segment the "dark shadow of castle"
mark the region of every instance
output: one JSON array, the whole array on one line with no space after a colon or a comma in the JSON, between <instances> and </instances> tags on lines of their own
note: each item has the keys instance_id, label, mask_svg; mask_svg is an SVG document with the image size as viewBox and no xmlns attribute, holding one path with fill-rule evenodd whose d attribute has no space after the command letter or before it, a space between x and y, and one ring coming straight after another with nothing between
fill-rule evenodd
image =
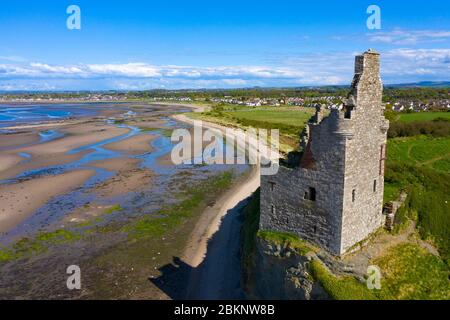
<instances>
[{"instance_id":1,"label":"dark shadow of castle","mask_svg":"<svg viewBox=\"0 0 450 320\"><path fill-rule=\"evenodd\" d=\"M163 266L159 269L161 276L149 280L173 300L207 300L230 299L241 299L246 298L241 287L241 228L243 217L243 209L247 203L248 199L242 201L225 215L221 222L220 228L208 242L207 249L207 254L202 263L196 267L191 266L178 257L174 257L172 263Z\"/></svg>"}]
</instances>

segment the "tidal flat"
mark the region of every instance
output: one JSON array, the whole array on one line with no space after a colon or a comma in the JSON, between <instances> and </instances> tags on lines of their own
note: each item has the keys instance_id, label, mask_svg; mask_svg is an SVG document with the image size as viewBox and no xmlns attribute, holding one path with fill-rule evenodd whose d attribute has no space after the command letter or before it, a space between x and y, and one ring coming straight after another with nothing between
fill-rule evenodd
<instances>
[{"instance_id":1,"label":"tidal flat","mask_svg":"<svg viewBox=\"0 0 450 320\"><path fill-rule=\"evenodd\" d=\"M168 133L177 128L189 128L189 125L170 119L171 114L191 111L185 107L168 105L149 105L145 103L101 104L40 106L44 109L58 110L58 117L46 119L32 117L30 121L1 120L0 127L0 299L14 298L35 299L94 299L98 298L115 299L168 299L168 295L150 280L161 275L160 268L182 254L191 233L202 212L225 191L246 177L249 167L245 165L210 165L206 166L161 164L159 159L167 156L174 146ZM66 268L71 265L81 266L83 285L81 291L68 291L66 285ZM13 109L25 106L6 106L12 114L17 114Z\"/></svg>"}]
</instances>

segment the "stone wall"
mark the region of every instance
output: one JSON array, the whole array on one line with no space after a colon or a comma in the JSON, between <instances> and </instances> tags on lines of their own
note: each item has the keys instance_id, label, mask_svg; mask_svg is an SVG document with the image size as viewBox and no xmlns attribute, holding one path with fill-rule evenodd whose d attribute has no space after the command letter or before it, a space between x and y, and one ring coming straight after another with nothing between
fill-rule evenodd
<instances>
[{"instance_id":1,"label":"stone wall","mask_svg":"<svg viewBox=\"0 0 450 320\"><path fill-rule=\"evenodd\" d=\"M343 207L344 171L343 172L345 157L344 148L345 139L337 135L331 140L330 136L335 129L333 115L328 118L324 119L321 125L314 125L310 126L311 134L308 144L311 156L308 163L303 163L310 168L298 166L294 168L288 168L281 166L277 175L273 176L261 176L261 213L260 224L262 230L270 230L291 232L322 247L328 248L331 252L340 253L341 222L336 212L341 212ZM305 199L305 193L310 193L310 187L315 189L315 201Z\"/></svg>"},{"instance_id":2,"label":"stone wall","mask_svg":"<svg viewBox=\"0 0 450 320\"><path fill-rule=\"evenodd\" d=\"M307 136L303 137L304 152L300 162L292 168L281 166L277 176L261 176L261 210L260 229L280 231L293 233L326 249L333 254L340 255L383 225L384 219L382 212L384 181L384 157L388 124L384 118L381 100L382 94L382 86L379 71L380 62L378 53L370 51L356 58L355 73L351 92L343 109L331 111L330 115L322 120L320 107L316 112L315 122L308 124ZM310 199L313 192L315 199Z\"/></svg>"},{"instance_id":3,"label":"stone wall","mask_svg":"<svg viewBox=\"0 0 450 320\"><path fill-rule=\"evenodd\" d=\"M383 159L386 152L386 144L388 124L383 115L382 98L382 85L380 77L380 63L379 54L372 52L367 52L359 58L363 66L359 68L360 74L356 74L350 99L354 101L355 105L350 119L343 119L349 123L349 131L351 135L347 140L346 147L344 195L344 205L342 217L342 231L341 252L344 252L358 242L362 240L382 226L383 226L385 217L382 212L384 187L384 163Z\"/></svg>"}]
</instances>

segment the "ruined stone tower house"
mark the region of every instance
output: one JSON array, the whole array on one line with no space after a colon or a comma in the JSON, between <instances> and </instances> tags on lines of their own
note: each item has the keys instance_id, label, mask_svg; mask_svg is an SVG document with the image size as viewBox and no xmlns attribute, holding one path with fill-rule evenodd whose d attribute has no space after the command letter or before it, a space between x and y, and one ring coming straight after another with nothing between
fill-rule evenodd
<instances>
[{"instance_id":1,"label":"ruined stone tower house","mask_svg":"<svg viewBox=\"0 0 450 320\"><path fill-rule=\"evenodd\" d=\"M362 55L356 57L354 77L349 95L342 108L332 109L329 115L324 118L322 108L318 105L314 119L308 124L302 137L303 152L300 159L288 166L281 165L277 174L270 176L261 176L261 208L260 229L293 233L323 248L336 255L341 255L383 225L385 219L382 212L384 185L384 168L387 134L389 123L384 117L382 102L382 83L380 77L380 55L370 49Z\"/></svg>"}]
</instances>

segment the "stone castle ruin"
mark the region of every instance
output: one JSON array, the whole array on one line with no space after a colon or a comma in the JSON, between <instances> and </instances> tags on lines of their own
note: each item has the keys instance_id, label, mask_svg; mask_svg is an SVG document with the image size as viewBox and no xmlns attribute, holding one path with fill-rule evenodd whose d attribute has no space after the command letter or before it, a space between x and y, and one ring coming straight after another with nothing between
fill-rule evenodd
<instances>
[{"instance_id":1,"label":"stone castle ruin","mask_svg":"<svg viewBox=\"0 0 450 320\"><path fill-rule=\"evenodd\" d=\"M384 117L382 102L382 83L380 77L380 55L371 49L356 58L355 73L350 93L342 109L332 109L329 115L325 116L321 106L317 107L315 115L304 131L301 142L303 153L288 166L281 165L277 174L272 176L261 176L261 208L260 229L292 233L325 249L331 253L338 256L345 253L353 246L364 239L383 225L386 219L383 213L384 173L387 135L389 123Z\"/></svg>"}]
</instances>

